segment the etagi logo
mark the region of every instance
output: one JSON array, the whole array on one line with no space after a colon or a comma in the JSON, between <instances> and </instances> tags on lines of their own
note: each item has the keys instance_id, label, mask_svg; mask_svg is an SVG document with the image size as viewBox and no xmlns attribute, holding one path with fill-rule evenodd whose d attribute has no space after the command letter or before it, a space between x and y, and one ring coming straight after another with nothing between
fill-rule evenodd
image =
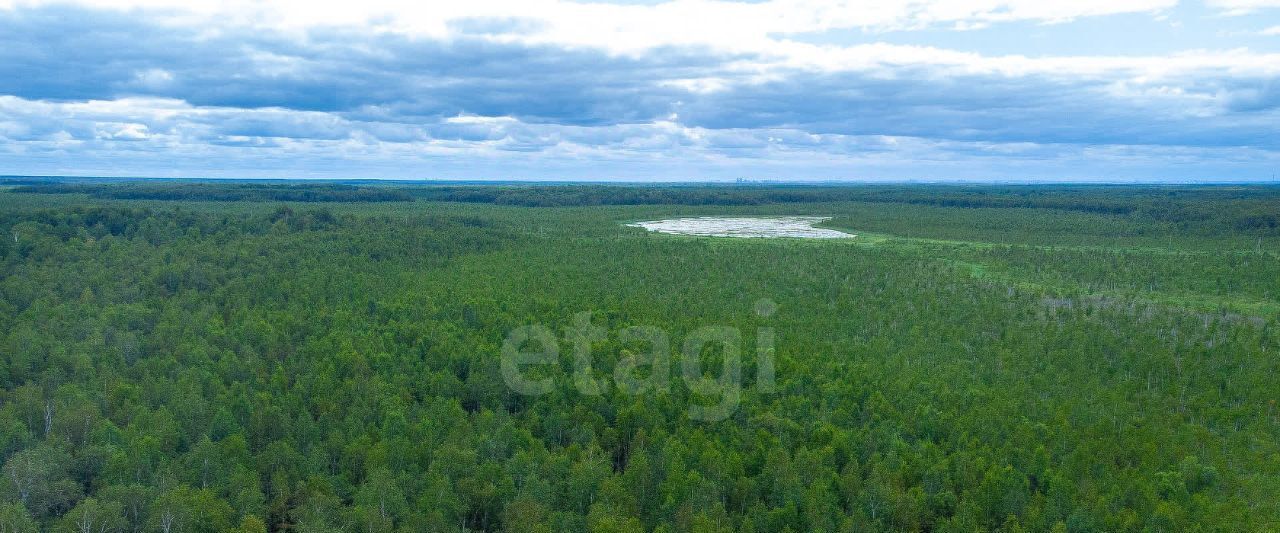
<instances>
[{"instance_id":1,"label":"etagi logo","mask_svg":"<svg viewBox=\"0 0 1280 533\"><path fill-rule=\"evenodd\" d=\"M692 419L713 422L727 419L739 405L742 391L742 333L738 328L720 325L707 325L690 332L681 344L680 373L691 394L688 416ZM613 371L613 384L625 395L670 392L671 340L666 330L651 326L631 326L614 331L619 342L630 346L641 345L648 347L639 353L623 350ZM539 324L518 327L509 332L502 346L501 371L504 381L515 392L525 395L541 395L551 392L556 384L552 377L530 378L525 372L533 367L552 367L560 364L560 340L550 328ZM591 323L591 311L575 314L572 326L564 328L564 340L570 347L573 360L573 384L581 394L596 395L606 392L611 383L608 377L598 377L594 370L593 343L609 340L609 331ZM775 382L774 355L775 331L773 327L758 327L755 332L756 388L758 392L772 392ZM760 299L754 305L757 316L767 318L776 313L777 305L769 299ZM708 353L718 353L721 365L718 375L708 375L703 365L703 356ZM711 406L695 402L692 398L715 399Z\"/></svg>"}]
</instances>

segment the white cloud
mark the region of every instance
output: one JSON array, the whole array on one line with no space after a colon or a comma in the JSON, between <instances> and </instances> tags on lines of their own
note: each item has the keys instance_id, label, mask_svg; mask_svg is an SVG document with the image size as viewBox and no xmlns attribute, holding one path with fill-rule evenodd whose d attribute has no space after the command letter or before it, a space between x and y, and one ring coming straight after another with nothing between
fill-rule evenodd
<instances>
[{"instance_id":1,"label":"white cloud","mask_svg":"<svg viewBox=\"0 0 1280 533\"><path fill-rule=\"evenodd\" d=\"M812 44L789 39L793 35L832 30L867 30L873 32L906 28L970 29L1000 22L1029 21L1052 23L1088 17L1130 13L1157 13L1175 6L1178 0L775 0L756 2L713 0L672 0L654 5L582 3L565 0L471 0L464 2L405 2L393 0L365 0L358 2L316 2L305 0L0 0L0 9L55 4L70 4L120 10L145 9L163 21L213 34L221 29L246 25L289 32L318 27L344 27L363 32L391 32L432 39L458 38L467 26L455 22L479 19L500 21L479 37L505 43L596 48L620 54L641 55L663 46L684 45L752 55L750 59L725 64L726 70L760 81L779 80L779 70L872 71L919 65L940 67L939 74L1063 75L1094 76L1117 72L1151 78L1208 70L1269 76L1280 71L1280 54L1257 53L1246 50L1189 51L1169 56L1104 56L1028 57L1019 55L989 56L932 47L878 43L847 46ZM259 74L286 77L307 69L298 59L251 49L251 62ZM721 91L730 81L718 76L665 80L666 85L702 93ZM1280 4L1280 0L1210 0L1215 6L1232 11ZM169 72L155 69L137 73L138 85L157 88L174 80ZM539 24L508 24L518 31L503 34L501 21L540 20Z\"/></svg>"},{"instance_id":2,"label":"white cloud","mask_svg":"<svg viewBox=\"0 0 1280 533\"><path fill-rule=\"evenodd\" d=\"M1260 33L1267 36L1280 36L1280 24L1263 30Z\"/></svg>"},{"instance_id":3,"label":"white cloud","mask_svg":"<svg viewBox=\"0 0 1280 533\"><path fill-rule=\"evenodd\" d=\"M842 29L878 31L903 28L963 29L1010 21L1061 22L1079 18L1127 13L1156 13L1175 6L1178 0L777 0L754 2L715 0L673 0L653 5L582 3L564 0L470 0L466 2L405 2L393 0L365 0L358 2L316 2L305 0L0 0L0 9L55 4L70 4L119 10L146 9L161 20L210 34L242 25L289 31L325 26L344 27L362 32L397 32L421 38L448 39L460 37L467 26L453 23L480 18L499 21L479 37L509 44L585 47L638 56L664 45L686 45L750 56L723 64L723 73L661 81L663 85L703 94L716 92L744 79L762 82L781 79L792 69L827 72L856 71L887 73L904 67L928 66L934 76L983 74L1115 77L1154 80L1212 71L1232 75L1273 76L1280 72L1280 54L1236 50L1214 51L1193 50L1165 56L991 56L932 47L880 43L849 45L819 45L788 39L791 35ZM310 68L299 59L250 48L248 58L258 74L279 77L296 76ZM171 73L160 68L136 73L136 85L153 90L175 81ZM1208 0L1214 5L1230 11L1280 4L1280 0ZM502 33L502 20L518 31ZM540 24L515 24L521 20L539 20ZM1264 33L1280 32L1279 26Z\"/></svg>"},{"instance_id":4,"label":"white cloud","mask_svg":"<svg viewBox=\"0 0 1280 533\"><path fill-rule=\"evenodd\" d=\"M755 168L840 169L842 165L977 164L981 161L1051 161L1069 166L1095 161L1157 165L1174 153L1265 167L1280 157L1270 132L1280 116L1280 99L1273 83L1280 75L1280 54L1244 49L1192 50L1164 55L1058 56L994 55L903 44L818 45L792 36L835 29L876 32L906 27L949 31L1019 21L1050 23L1117 13L1159 13L1174 1L891 0L887 2L776 0L756 3L703 0L678 0L656 5L617 5L546 0L402 4L380 0L349 3L139 0L90 0L91 7L152 10L128 15L137 29L101 35L147 35L156 39L88 47L95 59L76 62L89 39L58 48L58 32L12 32L10 41L46 39L55 58L49 69L33 72L11 61L8 96L0 95L0 162L29 168L42 152L84 156L86 168L111 162L113 150L149 155L152 167L187 164L294 165L319 169L436 168L422 163L456 162L461 177L480 177L484 167L550 174L584 160L700 169L711 174L750 163ZM1258 0L1227 0L1216 5L1224 11L1258 8ZM41 0L0 0L0 10L35 5ZM276 30L250 40L246 29ZM127 58L130 70L116 71L116 58ZM343 30L303 32L327 25Z\"/></svg>"},{"instance_id":5,"label":"white cloud","mask_svg":"<svg viewBox=\"0 0 1280 533\"><path fill-rule=\"evenodd\" d=\"M1267 76L1280 74L1280 53L1256 53L1246 49L1218 51L1194 50L1161 56L1145 55L1028 57L1023 55L991 56L925 46L914 46L879 43L840 47L820 46L803 43L783 43L774 50L777 63L773 65L820 71L886 70L903 67L920 66L937 67L935 75L978 74L995 74L1009 76L1042 75L1100 77L1120 74L1137 78L1154 79L1185 75L1189 73L1213 71L1231 74L1248 74ZM757 63L750 66L757 69L762 67Z\"/></svg>"},{"instance_id":6,"label":"white cloud","mask_svg":"<svg viewBox=\"0 0 1280 533\"><path fill-rule=\"evenodd\" d=\"M78 144L83 157L104 157L117 150L151 154L171 162L195 153L224 153L239 158L249 158L266 164L287 159L304 166L340 155L388 162L428 156L460 161L511 160L550 162L562 157L585 157L615 161L664 161L672 165L693 162L748 160L767 165L791 162L844 161L850 164L894 160L953 161L995 156L1006 159L1062 161L1116 153L1135 161L1144 157L1165 158L1177 153L1193 158L1216 156L1275 161L1280 153L1244 148L1053 143L946 140L904 135L848 134L817 134L794 128L718 128L692 127L669 121L593 126L526 123L512 117L450 117L433 124L391 125L414 130L394 132L396 139L388 140L381 129L389 124L354 121L328 113L279 109L248 109L194 106L173 100L132 98L122 100L55 103L0 95L0 149L0 163L5 154L67 148ZM337 137L309 133L309 128L336 129L345 133ZM272 124L274 129L253 135L251 125ZM457 125L475 129L459 133Z\"/></svg>"},{"instance_id":7,"label":"white cloud","mask_svg":"<svg viewBox=\"0 0 1280 533\"><path fill-rule=\"evenodd\" d=\"M144 140L150 137L147 126L135 123L102 123L98 125L97 132L99 138L114 140L124 140L131 141Z\"/></svg>"},{"instance_id":8,"label":"white cloud","mask_svg":"<svg viewBox=\"0 0 1280 533\"><path fill-rule=\"evenodd\" d=\"M1228 14L1233 15L1244 15L1252 13L1262 9L1271 8L1280 8L1280 0L1207 0L1208 5L1224 11Z\"/></svg>"},{"instance_id":9,"label":"white cloud","mask_svg":"<svg viewBox=\"0 0 1280 533\"><path fill-rule=\"evenodd\" d=\"M378 31L401 32L420 36L447 37L454 32L450 23L472 19L538 20L541 24L520 26L516 33L496 32L493 38L599 47L621 52L634 52L666 45L705 45L731 50L761 51L787 35L846 29L886 30L932 28L973 28L1001 22L1026 21L1053 23L1088 17L1128 13L1154 13L1176 6L1176 0L803 0L775 0L756 2L713 0L673 0L653 5L582 3L563 0L472 0L465 2L409 2L390 0L365 0L358 2L316 2L308 0L85 0L77 3L63 0L0 0L0 8L49 4L73 4L96 8L131 10L136 9L162 11L171 22L184 23L213 19L224 23L294 30L320 26L358 26Z\"/></svg>"}]
</instances>

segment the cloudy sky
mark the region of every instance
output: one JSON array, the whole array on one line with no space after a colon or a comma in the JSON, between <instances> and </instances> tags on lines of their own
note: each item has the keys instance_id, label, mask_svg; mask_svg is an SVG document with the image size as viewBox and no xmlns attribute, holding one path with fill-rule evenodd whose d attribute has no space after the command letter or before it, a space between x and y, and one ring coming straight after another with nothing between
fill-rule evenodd
<instances>
[{"instance_id":1,"label":"cloudy sky","mask_svg":"<svg viewBox=\"0 0 1280 533\"><path fill-rule=\"evenodd\" d=\"M401 3L363 0L336 7L308 0L262 2L142 0L65 2L0 0L0 174L141 176L615 180L975 180L1220 181L1273 180L1280 172L1280 0L952 0L582 1L540 0Z\"/></svg>"}]
</instances>

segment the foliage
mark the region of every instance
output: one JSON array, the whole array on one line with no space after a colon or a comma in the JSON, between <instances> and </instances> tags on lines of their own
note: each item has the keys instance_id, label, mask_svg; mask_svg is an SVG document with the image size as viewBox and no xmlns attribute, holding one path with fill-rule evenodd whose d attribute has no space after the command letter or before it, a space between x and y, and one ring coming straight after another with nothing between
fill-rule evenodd
<instances>
[{"instance_id":1,"label":"foliage","mask_svg":"<svg viewBox=\"0 0 1280 533\"><path fill-rule=\"evenodd\" d=\"M220 184L208 182L128 182L105 184L83 183L31 183L16 187L13 192L47 194L86 194L96 198L109 199L210 201L339 202L377 202L408 201L413 199L406 192L383 187L357 186L327 183L321 184L264 184L235 182Z\"/></svg>"},{"instance_id":2,"label":"foliage","mask_svg":"<svg viewBox=\"0 0 1280 533\"><path fill-rule=\"evenodd\" d=\"M1233 223L1275 206L1270 189L1177 189L1115 188L895 188L849 188L861 198L816 198L834 189L784 189L814 202L756 201L763 188L662 188L682 203L530 208L484 202L297 203L166 201L0 192L0 509L0 533L36 531L837 531L1166 531L1280 528L1280 412L1277 255L1272 230ZM706 400L681 379L683 340L707 325L742 331L741 353L755 355L759 329L773 328L776 384L760 387L755 357L743 357L741 402L725 421L693 420L688 408ZM498 360L503 340L516 327L539 323L558 333L585 320L606 334L590 345L599 394L583 394L575 384L574 345L564 338L548 395L524 397L505 385ZM668 237L623 226L622 221L678 215L775 213L834 215L833 225L878 235L845 241L739 240ZM616 383L615 369L632 372L644 345L619 333L629 327L661 328L671 340L669 387L639 394ZM984 208L923 201L930 198L983 198ZM553 205L576 190L528 188L518 194L548 194ZM760 298L776 302L776 313L756 313ZM723 354L693 353L710 369ZM737 205L698 205L720 195ZM1151 211L1167 200L1179 214Z\"/></svg>"}]
</instances>

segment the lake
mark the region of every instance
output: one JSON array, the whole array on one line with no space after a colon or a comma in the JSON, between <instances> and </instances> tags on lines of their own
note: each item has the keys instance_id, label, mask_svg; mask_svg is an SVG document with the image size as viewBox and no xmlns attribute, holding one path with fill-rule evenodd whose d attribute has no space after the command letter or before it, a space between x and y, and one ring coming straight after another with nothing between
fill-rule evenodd
<instances>
[{"instance_id":1,"label":"lake","mask_svg":"<svg viewBox=\"0 0 1280 533\"><path fill-rule=\"evenodd\" d=\"M700 217L678 218L631 223L627 226L644 228L650 231L669 234L697 236L751 238L802 238L829 239L852 238L856 235L830 229L813 227L814 225L831 218L816 216L785 216L783 217Z\"/></svg>"}]
</instances>

